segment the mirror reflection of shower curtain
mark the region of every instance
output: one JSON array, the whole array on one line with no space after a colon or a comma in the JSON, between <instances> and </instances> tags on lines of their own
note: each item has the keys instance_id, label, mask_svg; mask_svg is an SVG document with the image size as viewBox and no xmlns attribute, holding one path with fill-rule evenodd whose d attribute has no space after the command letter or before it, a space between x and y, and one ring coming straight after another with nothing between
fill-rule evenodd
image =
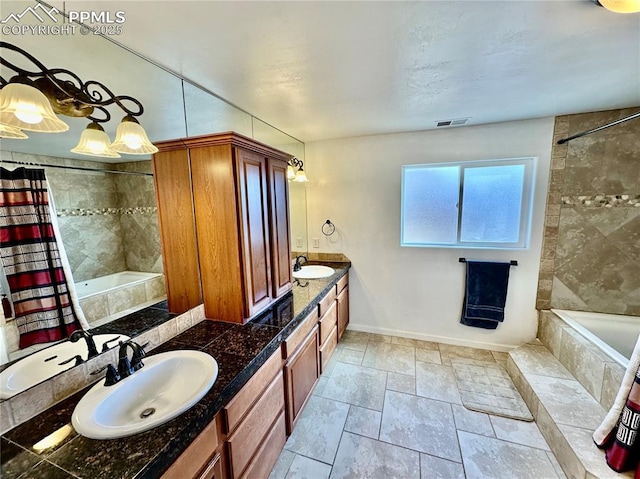
<instances>
[{"instance_id":1,"label":"mirror reflection of shower curtain","mask_svg":"<svg viewBox=\"0 0 640 479\"><path fill-rule=\"evenodd\" d=\"M56 215L51 210L45 173L43 169L18 168L12 171L0 167L0 256L10 289L16 323L20 336L20 348L67 338L74 330L87 325L74 293L73 283L63 247L56 239Z\"/></svg>"}]
</instances>

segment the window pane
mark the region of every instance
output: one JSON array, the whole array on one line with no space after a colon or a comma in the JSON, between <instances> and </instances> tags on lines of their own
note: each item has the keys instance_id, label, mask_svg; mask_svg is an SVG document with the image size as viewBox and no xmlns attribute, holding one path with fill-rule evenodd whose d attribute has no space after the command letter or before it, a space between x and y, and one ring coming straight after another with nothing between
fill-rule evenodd
<instances>
[{"instance_id":1,"label":"window pane","mask_svg":"<svg viewBox=\"0 0 640 479\"><path fill-rule=\"evenodd\" d=\"M402 244L431 243L457 243L457 206L459 194L459 166L427 167L422 166L414 168L407 167L403 168L403 197Z\"/></svg>"},{"instance_id":2,"label":"window pane","mask_svg":"<svg viewBox=\"0 0 640 479\"><path fill-rule=\"evenodd\" d=\"M525 165L507 165L502 166L464 168L464 177L461 231L461 242L483 242L518 243L520 223Z\"/></svg>"}]
</instances>

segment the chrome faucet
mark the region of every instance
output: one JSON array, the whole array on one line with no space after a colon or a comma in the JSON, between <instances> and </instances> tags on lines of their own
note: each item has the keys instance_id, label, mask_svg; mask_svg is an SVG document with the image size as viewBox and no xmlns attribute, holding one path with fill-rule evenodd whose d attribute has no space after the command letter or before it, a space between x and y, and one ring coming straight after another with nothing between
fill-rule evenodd
<instances>
[{"instance_id":1,"label":"chrome faucet","mask_svg":"<svg viewBox=\"0 0 640 479\"><path fill-rule=\"evenodd\" d=\"M119 343L119 352L118 373L120 379L124 379L143 367L144 366L142 359L146 354L143 347L131 340L127 340L127 341ZM132 348L133 353L130 361L128 357L128 348Z\"/></svg>"},{"instance_id":2,"label":"chrome faucet","mask_svg":"<svg viewBox=\"0 0 640 479\"><path fill-rule=\"evenodd\" d=\"M302 266L301 265L300 261L303 257L305 264L308 260L307 257L303 255L302 255L295 257L295 263L293 269L293 271L300 271Z\"/></svg>"},{"instance_id":3,"label":"chrome faucet","mask_svg":"<svg viewBox=\"0 0 640 479\"><path fill-rule=\"evenodd\" d=\"M84 338L86 342L88 351L88 355L87 359L97 356L99 354L96 347L92 334L85 330L79 329L73 332L69 337L70 341L76 343L80 338Z\"/></svg>"}]
</instances>

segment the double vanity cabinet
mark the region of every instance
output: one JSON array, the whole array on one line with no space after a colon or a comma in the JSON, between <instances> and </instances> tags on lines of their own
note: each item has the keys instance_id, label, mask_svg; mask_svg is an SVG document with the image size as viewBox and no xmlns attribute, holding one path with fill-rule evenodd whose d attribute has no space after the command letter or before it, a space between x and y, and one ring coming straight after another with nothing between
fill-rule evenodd
<instances>
[{"instance_id":1,"label":"double vanity cabinet","mask_svg":"<svg viewBox=\"0 0 640 479\"><path fill-rule=\"evenodd\" d=\"M291 289L291 281L287 168L290 155L235 133L224 133L157 143L159 152L154 155L153 164L169 311L178 315L204 302L206 318L242 324L252 319Z\"/></svg>"},{"instance_id":2,"label":"double vanity cabinet","mask_svg":"<svg viewBox=\"0 0 640 479\"><path fill-rule=\"evenodd\" d=\"M204 479L240 478L253 479L266 478L269 474L293 429L319 378L336 348L338 342L348 323L348 273L340 278L305 316L250 379L222 409L163 475L163 479L193 478Z\"/></svg>"}]
</instances>

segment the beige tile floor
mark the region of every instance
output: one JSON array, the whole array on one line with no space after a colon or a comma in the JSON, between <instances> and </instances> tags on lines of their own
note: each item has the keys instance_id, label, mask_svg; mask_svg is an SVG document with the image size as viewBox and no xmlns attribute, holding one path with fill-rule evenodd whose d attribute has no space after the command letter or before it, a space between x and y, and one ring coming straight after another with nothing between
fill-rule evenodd
<instances>
[{"instance_id":1,"label":"beige tile floor","mask_svg":"<svg viewBox=\"0 0 640 479\"><path fill-rule=\"evenodd\" d=\"M347 331L317 385L296 427L271 474L270 479L339 479L343 478L400 479L455 479L459 478L534 479L562 479L566 478L535 423L525 422L469 411L462 406L451 364L452 357L494 361L504 365L506 354L416 340Z\"/></svg>"}]
</instances>

